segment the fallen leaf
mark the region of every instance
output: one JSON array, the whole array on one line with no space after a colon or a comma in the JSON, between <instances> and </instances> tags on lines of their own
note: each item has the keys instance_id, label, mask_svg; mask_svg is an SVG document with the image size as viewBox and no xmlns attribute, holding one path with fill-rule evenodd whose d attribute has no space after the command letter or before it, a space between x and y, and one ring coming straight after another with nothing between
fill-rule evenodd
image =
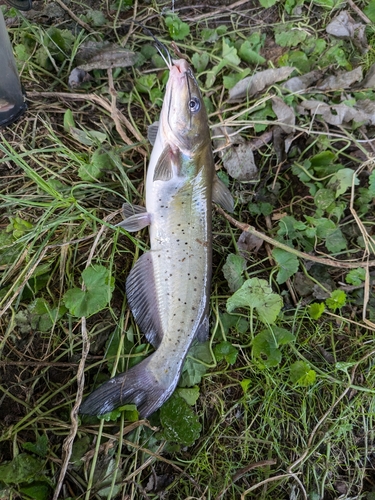
<instances>
[{"instance_id":1,"label":"fallen leaf","mask_svg":"<svg viewBox=\"0 0 375 500\"><path fill-rule=\"evenodd\" d=\"M361 83L356 85L356 88L360 88L362 89L367 88L371 88L372 90L375 86L375 62L369 69L365 77L362 81Z\"/></svg>"},{"instance_id":2,"label":"fallen leaf","mask_svg":"<svg viewBox=\"0 0 375 500\"><path fill-rule=\"evenodd\" d=\"M276 97L276 96L271 99L272 103L272 108L277 117L279 121L278 125L279 125L284 132L288 134L294 131L295 121L295 113L292 107L288 106L280 97Z\"/></svg>"},{"instance_id":3,"label":"fallen leaf","mask_svg":"<svg viewBox=\"0 0 375 500\"><path fill-rule=\"evenodd\" d=\"M347 11L343 10L328 24L326 28L326 32L331 35L341 39L351 39L357 47L362 53L366 52L368 49L368 44L365 32L366 25L361 23L356 23L354 19L350 15Z\"/></svg>"},{"instance_id":4,"label":"fallen leaf","mask_svg":"<svg viewBox=\"0 0 375 500\"><path fill-rule=\"evenodd\" d=\"M228 127L215 127L214 132L217 136L213 139L215 148L216 150L222 158L224 168L225 168L230 176L240 181L247 181L252 180L257 177L258 171L255 162L253 152L253 145L249 141L245 141L243 137L236 133L235 129Z\"/></svg>"},{"instance_id":5,"label":"fallen leaf","mask_svg":"<svg viewBox=\"0 0 375 500\"><path fill-rule=\"evenodd\" d=\"M88 72L82 69L77 67L72 70L69 76L68 81L69 86L74 89L78 87L85 82L90 80L92 78L91 77Z\"/></svg>"},{"instance_id":6,"label":"fallen leaf","mask_svg":"<svg viewBox=\"0 0 375 500\"><path fill-rule=\"evenodd\" d=\"M343 10L327 25L326 30L327 33L339 38L344 38L346 37L353 38L355 30L358 24L356 23L347 11Z\"/></svg>"},{"instance_id":7,"label":"fallen leaf","mask_svg":"<svg viewBox=\"0 0 375 500\"><path fill-rule=\"evenodd\" d=\"M229 175L233 178L240 181L249 181L257 178L258 170L255 164L254 156L251 145L246 141L230 148L226 150L223 156L223 164Z\"/></svg>"},{"instance_id":8,"label":"fallen leaf","mask_svg":"<svg viewBox=\"0 0 375 500\"><path fill-rule=\"evenodd\" d=\"M134 65L136 61L136 54L120 46L106 42L100 42L88 41L90 42L83 43L77 53L76 58L77 66L87 71L91 71L93 69L107 69L113 67L125 67Z\"/></svg>"},{"instance_id":9,"label":"fallen leaf","mask_svg":"<svg viewBox=\"0 0 375 500\"><path fill-rule=\"evenodd\" d=\"M349 122L353 120L358 123L368 123L375 119L375 109L371 109L370 113L360 108L363 106L364 101L360 101L356 105L352 107L345 104L340 104L331 106L321 101L315 100L308 100L303 102L297 107L297 111L304 115L304 110L309 110L312 115L320 115L325 122L332 125L341 125Z\"/></svg>"},{"instance_id":10,"label":"fallen leaf","mask_svg":"<svg viewBox=\"0 0 375 500\"><path fill-rule=\"evenodd\" d=\"M321 84L317 88L320 90L335 90L349 88L353 83L361 81L363 77L362 68L363 67L359 66L351 71L346 72L342 72L336 75L331 75L325 78Z\"/></svg>"},{"instance_id":11,"label":"fallen leaf","mask_svg":"<svg viewBox=\"0 0 375 500\"><path fill-rule=\"evenodd\" d=\"M237 242L237 246L239 251L239 254L246 259L250 259L250 254L258 255L257 254L264 242L262 239L246 231L243 231L240 236Z\"/></svg>"},{"instance_id":12,"label":"fallen leaf","mask_svg":"<svg viewBox=\"0 0 375 500\"><path fill-rule=\"evenodd\" d=\"M237 83L233 88L229 90L229 97L228 101L229 103L237 101L247 97L250 97L261 91L267 87L284 80L289 77L295 68L286 66L284 67L264 70L253 75L245 78Z\"/></svg>"},{"instance_id":13,"label":"fallen leaf","mask_svg":"<svg viewBox=\"0 0 375 500\"><path fill-rule=\"evenodd\" d=\"M309 87L321 78L323 71L312 71L304 75L293 77L285 82L283 85L283 87L292 92L297 92L305 89Z\"/></svg>"}]
</instances>

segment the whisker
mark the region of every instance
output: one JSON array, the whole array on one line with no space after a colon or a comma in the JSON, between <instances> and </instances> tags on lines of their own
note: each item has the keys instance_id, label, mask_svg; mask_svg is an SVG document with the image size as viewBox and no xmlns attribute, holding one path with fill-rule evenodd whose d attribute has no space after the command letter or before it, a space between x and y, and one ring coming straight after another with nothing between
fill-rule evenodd
<instances>
[{"instance_id":1,"label":"whisker","mask_svg":"<svg viewBox=\"0 0 375 500\"><path fill-rule=\"evenodd\" d=\"M165 44L164 44L159 40L157 38L150 30L141 23L137 21L133 20L134 23L138 25L143 29L144 33L151 37L155 41L154 45L157 50L168 68L170 70L173 64L172 62L172 58L168 49ZM165 55L165 54L167 54L167 59Z\"/></svg>"},{"instance_id":2,"label":"whisker","mask_svg":"<svg viewBox=\"0 0 375 500\"><path fill-rule=\"evenodd\" d=\"M190 106L189 106L191 98L191 93L189 79L189 75L187 71L185 74L187 83L188 93L189 98L188 102L189 112L189 128L191 128L192 113L190 111Z\"/></svg>"}]
</instances>

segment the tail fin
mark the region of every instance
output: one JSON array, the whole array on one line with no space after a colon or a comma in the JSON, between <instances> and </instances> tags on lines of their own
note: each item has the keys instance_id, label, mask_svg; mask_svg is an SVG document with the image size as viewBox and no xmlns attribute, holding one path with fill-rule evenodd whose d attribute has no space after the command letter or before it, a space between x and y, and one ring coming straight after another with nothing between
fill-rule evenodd
<instances>
[{"instance_id":1,"label":"tail fin","mask_svg":"<svg viewBox=\"0 0 375 500\"><path fill-rule=\"evenodd\" d=\"M157 410L170 397L176 386L179 378L180 373L176 373L172 384L168 380L168 385L163 385L148 367L151 359L156 353L156 352L151 355L129 370L107 381L92 393L88 397L83 403L80 408L80 414L97 415L102 415L111 411L120 406L132 403L136 404L141 417L145 418Z\"/></svg>"}]
</instances>

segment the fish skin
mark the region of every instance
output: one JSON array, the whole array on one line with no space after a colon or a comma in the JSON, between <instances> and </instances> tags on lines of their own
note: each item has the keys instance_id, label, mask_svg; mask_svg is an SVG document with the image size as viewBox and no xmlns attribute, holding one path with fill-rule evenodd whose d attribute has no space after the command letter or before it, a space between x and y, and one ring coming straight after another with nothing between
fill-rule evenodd
<instances>
[{"instance_id":1,"label":"fish skin","mask_svg":"<svg viewBox=\"0 0 375 500\"><path fill-rule=\"evenodd\" d=\"M178 382L188 350L195 339L203 340L208 337L208 313L212 260L212 192L216 177L206 110L196 81L186 60L177 60L171 66L157 134L151 156L146 178L146 213L140 208L120 225L129 230L138 230L150 221L150 251L142 255L133 268L126 282L126 292L130 308L137 323L149 342L156 348L155 352L135 366L105 383L97 389L85 400L80 409L82 414L101 415L127 403L135 403L141 417L147 417L159 408L171 396ZM231 196L222 185L215 183L231 207Z\"/></svg>"}]
</instances>

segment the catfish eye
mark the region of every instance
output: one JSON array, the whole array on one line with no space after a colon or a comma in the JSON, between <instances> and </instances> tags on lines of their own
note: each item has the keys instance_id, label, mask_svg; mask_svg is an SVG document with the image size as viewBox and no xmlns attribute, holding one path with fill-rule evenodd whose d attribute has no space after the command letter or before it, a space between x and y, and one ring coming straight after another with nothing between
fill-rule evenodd
<instances>
[{"instance_id":1,"label":"catfish eye","mask_svg":"<svg viewBox=\"0 0 375 500\"><path fill-rule=\"evenodd\" d=\"M189 110L193 113L195 113L199 111L201 106L200 100L196 97L191 97L191 98L188 104Z\"/></svg>"}]
</instances>

